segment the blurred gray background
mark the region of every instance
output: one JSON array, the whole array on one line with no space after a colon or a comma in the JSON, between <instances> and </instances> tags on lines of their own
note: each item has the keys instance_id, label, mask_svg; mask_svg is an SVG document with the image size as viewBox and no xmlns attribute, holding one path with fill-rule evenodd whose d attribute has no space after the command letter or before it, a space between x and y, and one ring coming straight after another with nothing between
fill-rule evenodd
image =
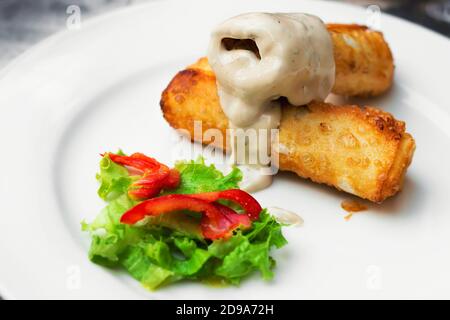
<instances>
[{"instance_id":1,"label":"blurred gray background","mask_svg":"<svg viewBox=\"0 0 450 320\"><path fill-rule=\"evenodd\" d=\"M82 14L82 19L87 19L93 16L101 14L114 9L144 2L150 2L155 0L0 0L0 68L6 64L15 57L37 42L54 33L65 28L68 15L65 10L71 5L76 5L80 7Z\"/></svg>"},{"instance_id":2,"label":"blurred gray background","mask_svg":"<svg viewBox=\"0 0 450 320\"><path fill-rule=\"evenodd\" d=\"M66 27L67 11L69 5L76 5L80 7L84 19L118 8L144 2L150 2L156 0L0 0L0 69L12 59L40 40ZM434 30L450 38L450 0L423 0L419 1L411 0L341 0L339 1L365 6L376 4L380 6L383 12L388 12L416 22Z\"/></svg>"}]
</instances>

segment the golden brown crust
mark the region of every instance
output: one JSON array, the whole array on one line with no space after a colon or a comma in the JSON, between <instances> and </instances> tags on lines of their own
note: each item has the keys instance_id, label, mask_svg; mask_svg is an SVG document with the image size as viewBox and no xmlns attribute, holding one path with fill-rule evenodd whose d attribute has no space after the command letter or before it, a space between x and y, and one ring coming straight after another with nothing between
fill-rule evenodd
<instances>
[{"instance_id":1,"label":"golden brown crust","mask_svg":"<svg viewBox=\"0 0 450 320\"><path fill-rule=\"evenodd\" d=\"M284 107L280 130L280 143L282 147L279 156L281 169L295 172L299 175L320 183L324 183L366 199L376 202L380 202L398 192L401 188L406 169L411 160L413 151L414 141L410 135L405 133L405 123L396 120L389 114L371 107L361 108L357 106L336 106L325 103L312 103L304 108L290 106ZM402 148L403 144L408 148Z\"/></svg>"},{"instance_id":2,"label":"golden brown crust","mask_svg":"<svg viewBox=\"0 0 450 320\"><path fill-rule=\"evenodd\" d=\"M338 32L345 33L349 31L365 31L370 30L367 26L363 25L353 24L343 24L331 23L327 23L326 25L329 32Z\"/></svg>"},{"instance_id":3,"label":"golden brown crust","mask_svg":"<svg viewBox=\"0 0 450 320\"><path fill-rule=\"evenodd\" d=\"M279 157L281 170L292 171L303 177L319 183L326 184L378 203L397 193L401 188L406 170L411 161L415 146L413 138L405 132L405 123L396 120L390 114L371 107L361 108L357 106L336 106L325 103L312 103L305 107L284 106L279 132L280 136ZM162 95L161 106L164 116L172 127L187 130L194 138L194 120L201 120L203 132L212 128L218 128L226 138L228 122L221 108L217 92L214 74L204 59L187 69L178 73L170 83ZM220 148L226 148L226 144L220 144Z\"/></svg>"},{"instance_id":4,"label":"golden brown crust","mask_svg":"<svg viewBox=\"0 0 450 320\"><path fill-rule=\"evenodd\" d=\"M333 41L335 62L336 64L336 79L333 93L346 96L376 96L386 91L391 87L393 80L394 68L393 57L390 49L381 32L375 31L359 25L329 24L327 26Z\"/></svg>"},{"instance_id":5,"label":"golden brown crust","mask_svg":"<svg viewBox=\"0 0 450 320\"><path fill-rule=\"evenodd\" d=\"M402 137L399 143L397 153L392 165L388 173L387 178L384 182L381 193L379 199L385 199L395 194L402 189L407 168L410 166L416 147L415 141L409 133L405 133Z\"/></svg>"},{"instance_id":6,"label":"golden brown crust","mask_svg":"<svg viewBox=\"0 0 450 320\"><path fill-rule=\"evenodd\" d=\"M217 128L221 130L224 137L226 137L226 129L228 126L228 120L221 109L215 81L215 77L211 69L203 71L201 64L202 60L199 60L200 63L191 68L179 72L172 80L163 93L160 104L164 116L171 126L177 129L184 129L188 130L191 136L194 137L194 120L201 121L202 125L202 133L211 128ZM219 147L224 148L221 144Z\"/></svg>"}]
</instances>

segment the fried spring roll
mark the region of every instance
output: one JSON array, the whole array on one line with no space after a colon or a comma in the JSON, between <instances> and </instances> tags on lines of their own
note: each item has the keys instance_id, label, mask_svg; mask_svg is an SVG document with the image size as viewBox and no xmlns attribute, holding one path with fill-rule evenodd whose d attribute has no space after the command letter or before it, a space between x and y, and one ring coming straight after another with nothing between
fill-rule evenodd
<instances>
[{"instance_id":1,"label":"fried spring roll","mask_svg":"<svg viewBox=\"0 0 450 320\"><path fill-rule=\"evenodd\" d=\"M338 95L349 96L375 96L384 92L389 89L393 81L394 66L392 54L388 45L384 38L382 33L369 29L364 26L356 25L334 24L327 24L327 28L331 36L333 42L336 71L335 85L332 92Z\"/></svg>"},{"instance_id":2,"label":"fried spring roll","mask_svg":"<svg viewBox=\"0 0 450 320\"><path fill-rule=\"evenodd\" d=\"M279 130L279 146L272 151L279 153L279 165L281 170L292 171L304 178L308 178L317 183L324 183L360 197L379 203L401 190L406 171L412 159L415 147L414 139L405 130L405 123L395 120L391 114L370 107L362 108L355 106L335 106L325 103L312 103L307 106L297 107L286 105L282 106L282 118ZM194 138L194 120L202 121L202 132L212 128L219 129L226 138L228 121L222 110L218 97L215 76L204 59L177 74L162 94L161 107L165 118L173 128L186 129ZM203 143L212 143L219 147L227 149L227 142L220 143L203 139Z\"/></svg>"},{"instance_id":3,"label":"fried spring roll","mask_svg":"<svg viewBox=\"0 0 450 320\"><path fill-rule=\"evenodd\" d=\"M411 135L405 132L405 123L394 119L390 114L371 107L361 108L357 106L336 106L325 103L312 103L304 108L289 106L284 107L280 128L280 146L274 151L279 153L279 165L282 170L292 171L305 178L309 178L315 182L328 184L338 189L375 202L381 202L401 190L406 171L411 162L415 148L415 142Z\"/></svg>"},{"instance_id":4,"label":"fried spring roll","mask_svg":"<svg viewBox=\"0 0 450 320\"><path fill-rule=\"evenodd\" d=\"M363 97L380 95L391 87L393 80L394 67L393 58L390 49L383 36L380 32L368 29L367 27L358 25L328 24L327 27L333 42L334 55L336 70L335 84L332 90L334 94L345 96L359 96ZM205 69L210 68L206 58L202 58L198 63Z\"/></svg>"}]
</instances>

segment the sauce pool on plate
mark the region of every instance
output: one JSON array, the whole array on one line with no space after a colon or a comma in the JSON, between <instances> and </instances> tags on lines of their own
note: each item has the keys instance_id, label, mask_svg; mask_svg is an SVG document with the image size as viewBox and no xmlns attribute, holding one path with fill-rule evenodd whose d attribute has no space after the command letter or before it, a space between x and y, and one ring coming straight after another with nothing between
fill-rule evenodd
<instances>
[{"instance_id":1,"label":"sauce pool on plate","mask_svg":"<svg viewBox=\"0 0 450 320\"><path fill-rule=\"evenodd\" d=\"M348 213L344 218L346 221L350 220L354 213L356 213L367 210L369 208L365 205L360 203L360 202L353 200L344 200L343 202L342 200L341 206L344 210L348 212Z\"/></svg>"}]
</instances>

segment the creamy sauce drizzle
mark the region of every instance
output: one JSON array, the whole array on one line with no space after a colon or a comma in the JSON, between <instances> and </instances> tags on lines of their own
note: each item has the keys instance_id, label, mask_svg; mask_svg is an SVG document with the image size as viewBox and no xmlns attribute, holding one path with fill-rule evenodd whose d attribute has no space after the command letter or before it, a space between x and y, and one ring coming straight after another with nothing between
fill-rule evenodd
<instances>
[{"instance_id":1,"label":"creamy sauce drizzle","mask_svg":"<svg viewBox=\"0 0 450 320\"><path fill-rule=\"evenodd\" d=\"M278 98L284 97L293 105L303 105L315 100L324 101L334 84L335 70L332 41L324 23L317 17L299 13L248 13L229 19L218 26L212 33L208 54L208 60L216 75L219 97L224 112L228 118L232 135L231 150L233 163L249 165L252 176L246 183L247 190L254 191L270 186L272 176L262 169L270 165L271 142L271 130L279 127L281 116L281 108ZM245 138L249 129L256 129L258 138L251 141ZM243 153L239 146L239 141L246 141Z\"/></svg>"},{"instance_id":2,"label":"creamy sauce drizzle","mask_svg":"<svg viewBox=\"0 0 450 320\"><path fill-rule=\"evenodd\" d=\"M304 222L304 220L297 214L291 211L284 209L276 207L270 207L266 209L270 212L270 214L274 216L276 220L280 223L293 226L303 226Z\"/></svg>"}]
</instances>

